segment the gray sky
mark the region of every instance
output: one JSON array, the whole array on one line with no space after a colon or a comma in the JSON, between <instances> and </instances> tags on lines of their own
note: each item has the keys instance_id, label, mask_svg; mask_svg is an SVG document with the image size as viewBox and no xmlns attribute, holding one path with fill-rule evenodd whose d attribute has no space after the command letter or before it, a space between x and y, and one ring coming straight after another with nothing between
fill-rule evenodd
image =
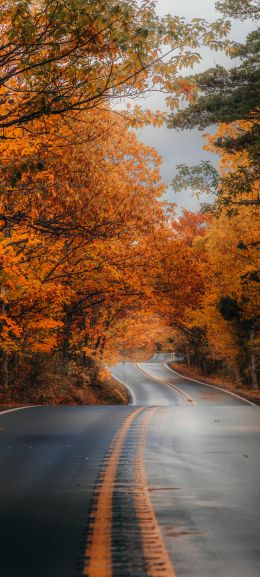
<instances>
[{"instance_id":1,"label":"gray sky","mask_svg":"<svg viewBox=\"0 0 260 577\"><path fill-rule=\"evenodd\" d=\"M147 144L156 148L162 157L162 177L164 182L168 185L176 172L176 165L181 162L189 164L195 164L201 160L210 160L216 163L218 157L203 150L204 139L201 132L197 130L178 132L175 130L170 130L165 127L157 128L145 127L137 132L140 140ZM222 16L214 8L215 0L157 0L157 10L160 15L169 13L190 19L194 17L201 17L211 21ZM230 60L221 52L212 52L204 48L202 53L203 61L193 69L192 73L202 71L216 64L230 65ZM191 196L189 191L176 194L169 187L167 195L167 199L177 203L179 209L183 207L191 210L199 208L199 204L198 200ZM243 42L247 34L254 28L254 24L248 21L243 22L233 20L231 38L239 42ZM141 101L142 106L145 106L154 110L161 109L165 109L164 96L157 93ZM208 128L206 132L211 132Z\"/></svg>"}]
</instances>

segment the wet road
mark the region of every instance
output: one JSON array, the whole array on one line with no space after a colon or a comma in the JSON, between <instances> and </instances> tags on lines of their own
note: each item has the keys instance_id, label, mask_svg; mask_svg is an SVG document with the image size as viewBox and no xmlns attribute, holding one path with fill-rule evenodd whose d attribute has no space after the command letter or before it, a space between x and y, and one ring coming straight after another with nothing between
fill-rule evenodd
<instances>
[{"instance_id":1,"label":"wet road","mask_svg":"<svg viewBox=\"0 0 260 577\"><path fill-rule=\"evenodd\" d=\"M177 409L166 407L159 409L153 421L146 454L147 469L154 509L159 518L168 550L172 559L177 576L194 577L258 577L260 572L259 519L260 506L259 485L260 474L259 455L260 422L258 409L237 406L232 408L210 408L206 411L200 407L182 408Z\"/></svg>"},{"instance_id":2,"label":"wet road","mask_svg":"<svg viewBox=\"0 0 260 577\"><path fill-rule=\"evenodd\" d=\"M112 374L122 382L130 387L129 391L134 404L143 404L150 405L154 404L163 405L174 405L178 406L183 405L211 405L231 406L245 404L249 403L233 394L210 385L203 384L198 381L183 377L174 371L166 363L172 359L169 355L161 354L157 354L150 362L134 364L130 363L122 363L117 366L112 368Z\"/></svg>"},{"instance_id":3,"label":"wet road","mask_svg":"<svg viewBox=\"0 0 260 577\"><path fill-rule=\"evenodd\" d=\"M0 572L2 577L136 577L256 577L260 574L259 521L260 516L259 465L260 409L230 395L176 375L163 365L164 357L157 357L151 362L137 366L127 365L113 368L112 373L131 387L134 404L126 407L35 407L0 415Z\"/></svg>"}]
</instances>

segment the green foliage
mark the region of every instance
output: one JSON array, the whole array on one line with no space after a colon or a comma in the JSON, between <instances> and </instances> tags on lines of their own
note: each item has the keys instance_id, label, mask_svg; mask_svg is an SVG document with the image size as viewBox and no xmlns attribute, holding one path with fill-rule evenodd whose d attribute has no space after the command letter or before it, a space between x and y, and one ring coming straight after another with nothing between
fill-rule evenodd
<instances>
[{"instance_id":1,"label":"green foliage","mask_svg":"<svg viewBox=\"0 0 260 577\"><path fill-rule=\"evenodd\" d=\"M177 165L178 172L172 181L171 185L175 192L179 192L185 189L191 189L196 196L202 193L215 194L219 183L219 175L217 170L213 167L209 161L203 161L199 164L194 166L189 166L183 163Z\"/></svg>"},{"instance_id":2,"label":"green foliage","mask_svg":"<svg viewBox=\"0 0 260 577\"><path fill-rule=\"evenodd\" d=\"M197 165L190 166L185 164L181 164L177 165L178 172L171 182L171 186L175 192L179 192L183 190L191 190L193 195L198 197L204 193L215 196L215 200L214 205L210 205L211 211L218 212L223 206L228 208L228 214L231 215L235 213L238 206L259 206L259 198L252 194L252 198L248 198L248 194L254 190L256 174L251 164L249 167L241 166L237 167L236 171L227 173L221 176L217 170L213 167L209 161L203 161ZM202 212L209 212L209 205L202 205Z\"/></svg>"},{"instance_id":3,"label":"green foliage","mask_svg":"<svg viewBox=\"0 0 260 577\"><path fill-rule=\"evenodd\" d=\"M260 42L259 29L248 35L245 45L237 45L231 56L240 58L240 65L230 70L217 66L189 79L198 85L199 96L195 102L183 110L169 116L168 127L182 130L197 127L201 130L210 125L220 123L230 124L236 122L236 129L232 131L227 130L223 124L223 129L219 131L214 140L214 151L220 154L225 152L231 155L238 152L248 154L248 165L237 166L235 171L222 172L221 176L209 162L203 162L195 166L190 167L184 164L177 166L178 172L172 182L173 189L177 192L183 189L191 189L197 196L201 193L213 194L217 196L215 207L227 206L231 215L238 205L259 205L259 199L255 194L255 182L257 178L259 157L259 88L260 84L259 61L259 46ZM252 197L248 196L253 191Z\"/></svg>"},{"instance_id":4,"label":"green foliage","mask_svg":"<svg viewBox=\"0 0 260 577\"><path fill-rule=\"evenodd\" d=\"M215 3L216 8L227 16L244 20L250 18L257 20L259 17L260 12L259 8L259 4L258 0L222 0Z\"/></svg>"},{"instance_id":5,"label":"green foliage","mask_svg":"<svg viewBox=\"0 0 260 577\"><path fill-rule=\"evenodd\" d=\"M168 125L170 128L185 129L191 129L195 127L202 129L210 125L220 122L232 122L236 120L259 120L259 92L260 84L259 61L259 47L260 43L259 30L257 30L248 35L245 45L238 45L233 52L233 57L239 57L242 63L237 67L228 70L220 66L209 69L201 74L195 75L189 78L197 85L199 92L199 96L195 103L188 106L187 108L169 116Z\"/></svg>"}]
</instances>

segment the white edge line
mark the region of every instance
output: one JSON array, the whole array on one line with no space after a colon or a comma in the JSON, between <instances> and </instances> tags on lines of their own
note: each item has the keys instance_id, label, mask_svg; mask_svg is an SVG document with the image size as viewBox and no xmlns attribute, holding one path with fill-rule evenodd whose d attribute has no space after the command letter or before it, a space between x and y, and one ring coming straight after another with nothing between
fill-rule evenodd
<instances>
[{"instance_id":1,"label":"white edge line","mask_svg":"<svg viewBox=\"0 0 260 577\"><path fill-rule=\"evenodd\" d=\"M42 406L40 405L33 405L31 406L27 406L14 408L2 411L0 411L0 415L17 411L27 409Z\"/></svg>"},{"instance_id":2,"label":"white edge line","mask_svg":"<svg viewBox=\"0 0 260 577\"><path fill-rule=\"evenodd\" d=\"M246 403L255 407L257 406L256 404L250 401L239 395L227 390L217 386L210 384L191 378L188 377L174 370L165 362L166 363L163 363L165 367L175 374L184 378L185 379L196 382L205 386L208 387L218 390L235 397L245 402Z\"/></svg>"},{"instance_id":3,"label":"white edge line","mask_svg":"<svg viewBox=\"0 0 260 577\"><path fill-rule=\"evenodd\" d=\"M131 402L127 404L135 405L137 404L136 401L136 397L134 392L129 385L125 383L117 377L111 372L110 373L113 378L123 385L128 390L130 397Z\"/></svg>"},{"instance_id":4,"label":"white edge line","mask_svg":"<svg viewBox=\"0 0 260 577\"><path fill-rule=\"evenodd\" d=\"M147 372L141 367L140 367L138 363L134 363L134 365L138 370L142 372L153 380L160 383L165 385L174 390L182 397L186 400L186 403L189 403L189 407L191 402L193 405L197 405L197 404L196 400L172 383L170 383L163 379L161 379L152 375ZM162 360L161 362L158 362L158 364L163 364Z\"/></svg>"}]
</instances>

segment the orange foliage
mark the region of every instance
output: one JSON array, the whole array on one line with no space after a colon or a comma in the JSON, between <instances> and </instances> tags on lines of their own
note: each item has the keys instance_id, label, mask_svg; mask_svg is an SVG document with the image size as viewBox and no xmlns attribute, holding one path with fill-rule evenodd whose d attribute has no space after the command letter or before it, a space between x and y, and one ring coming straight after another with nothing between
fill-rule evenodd
<instances>
[{"instance_id":1,"label":"orange foliage","mask_svg":"<svg viewBox=\"0 0 260 577\"><path fill-rule=\"evenodd\" d=\"M2 291L1 301L2 313L1 347L6 351L48 352L60 346L66 357L70 350L96 356L102 355L115 327L126 317L146 306L153 296L149 281L149 268L156 263L154 239L165 219L162 204L157 200L165 188L160 182L159 159L154 150L139 143L134 133L129 131L121 118L117 118L108 111L100 109L77 118L77 144L71 144L71 132L62 119L58 125L51 120L37 121L26 131L22 128L10 128L7 140L0 141L1 166L0 177L5 186L1 198L0 211L3 224L0 248Z\"/></svg>"}]
</instances>

